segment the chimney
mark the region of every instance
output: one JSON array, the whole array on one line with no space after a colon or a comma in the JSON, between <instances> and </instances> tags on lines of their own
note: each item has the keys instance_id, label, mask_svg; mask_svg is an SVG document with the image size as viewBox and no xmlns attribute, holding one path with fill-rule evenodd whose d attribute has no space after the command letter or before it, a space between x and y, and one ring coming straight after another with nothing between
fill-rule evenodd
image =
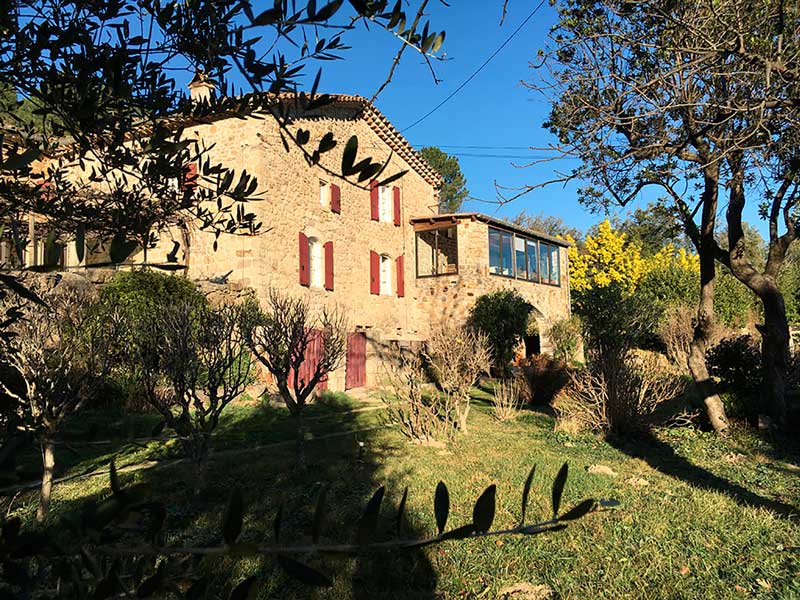
<instances>
[{"instance_id":1,"label":"chimney","mask_svg":"<svg viewBox=\"0 0 800 600\"><path fill-rule=\"evenodd\" d=\"M188 84L191 100L195 103L210 103L215 93L216 87L203 70L197 69L193 78Z\"/></svg>"}]
</instances>

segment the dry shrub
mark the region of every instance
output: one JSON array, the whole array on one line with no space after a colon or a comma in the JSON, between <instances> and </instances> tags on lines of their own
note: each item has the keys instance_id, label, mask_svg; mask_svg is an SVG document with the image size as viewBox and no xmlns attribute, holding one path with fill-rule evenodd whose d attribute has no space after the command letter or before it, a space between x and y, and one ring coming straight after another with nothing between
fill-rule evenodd
<instances>
[{"instance_id":1,"label":"dry shrub","mask_svg":"<svg viewBox=\"0 0 800 600\"><path fill-rule=\"evenodd\" d=\"M492 398L493 410L493 415L498 421L503 422L516 419L519 413L521 394L521 386L519 381L514 379L507 379L499 381L496 387Z\"/></svg>"},{"instance_id":2,"label":"dry shrub","mask_svg":"<svg viewBox=\"0 0 800 600\"><path fill-rule=\"evenodd\" d=\"M487 336L481 332L468 328L443 324L433 329L422 355L429 365L431 370L442 393L439 402L446 404L459 431L467 432L467 419L470 411L471 389L481 375L488 372L491 364L491 353Z\"/></svg>"},{"instance_id":3,"label":"dry shrub","mask_svg":"<svg viewBox=\"0 0 800 600\"><path fill-rule=\"evenodd\" d=\"M696 310L684 305L672 305L667 308L658 326L658 336L665 345L668 358L685 373L689 372L688 361L693 332Z\"/></svg>"},{"instance_id":4,"label":"dry shrub","mask_svg":"<svg viewBox=\"0 0 800 600\"><path fill-rule=\"evenodd\" d=\"M450 439L455 431L447 412L447 407L438 402L435 394L426 393L426 388L430 387L427 382L421 357L415 353L400 354L395 365L386 367L383 390L381 390L380 397L386 407L386 413L389 421L397 425L400 431L411 440L426 443Z\"/></svg>"},{"instance_id":5,"label":"dry shrub","mask_svg":"<svg viewBox=\"0 0 800 600\"><path fill-rule=\"evenodd\" d=\"M553 402L553 407L559 420L568 420L577 423L581 429L601 433L625 433L638 431L650 427L654 410L664 402L674 399L682 393L685 385L680 378L661 372L652 357L646 357L641 360L622 362L612 378L606 377L601 369L588 367L570 374L569 384L559 393Z\"/></svg>"},{"instance_id":6,"label":"dry shrub","mask_svg":"<svg viewBox=\"0 0 800 600\"><path fill-rule=\"evenodd\" d=\"M520 365L521 377L523 384L523 397L529 403L535 405L544 405L550 403L553 399L569 382L569 374L564 362L547 355L534 355L526 359Z\"/></svg>"}]
</instances>

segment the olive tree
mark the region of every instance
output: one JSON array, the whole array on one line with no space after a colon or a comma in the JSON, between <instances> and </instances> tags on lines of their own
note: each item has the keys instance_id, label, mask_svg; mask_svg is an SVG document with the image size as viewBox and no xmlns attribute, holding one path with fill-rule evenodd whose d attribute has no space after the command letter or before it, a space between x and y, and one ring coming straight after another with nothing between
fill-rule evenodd
<instances>
[{"instance_id":1,"label":"olive tree","mask_svg":"<svg viewBox=\"0 0 800 600\"><path fill-rule=\"evenodd\" d=\"M0 390L9 404L6 410L17 435L33 436L41 450L43 466L37 520L42 521L48 515L55 468L56 439L65 418L79 410L85 396L80 393L81 382L85 373L80 367L82 361L81 346L76 340L84 331L75 328L76 314L87 311L87 305L77 293L47 297L47 303L30 303L24 309L24 316L11 327L12 336L3 349L0 373Z\"/></svg>"},{"instance_id":2,"label":"olive tree","mask_svg":"<svg viewBox=\"0 0 800 600\"><path fill-rule=\"evenodd\" d=\"M239 324L241 309L237 307L204 308L190 302L182 302L167 308L165 312L142 328L143 334L137 342L137 360L147 400L164 418L164 423L178 435L182 445L195 470L195 493L199 493L205 464L210 450L210 439L226 406L240 396L252 379L251 363Z\"/></svg>"},{"instance_id":3,"label":"olive tree","mask_svg":"<svg viewBox=\"0 0 800 600\"><path fill-rule=\"evenodd\" d=\"M789 340L784 301L776 279L791 243L800 235L796 226L796 205L800 197L800 160L797 141L800 122L800 47L796 33L800 19L796 4L770 0L756 4L739 0L658 2L566 0L559 5L559 20L550 35L552 43L539 62L550 74L531 85L552 97L552 111L545 126L558 138L551 151L579 160L579 166L559 179L582 179L581 200L595 209L631 203L648 187L659 191L674 208L683 229L700 256L700 292L688 366L704 400L711 423L718 433L728 428L724 409L710 378L704 358L713 327L716 262L723 264L760 299L764 309L763 341L764 409L779 424L785 417L785 380ZM747 256L742 214L746 206L757 204L770 229L766 264L754 264ZM723 247L715 237L718 216L724 207L728 241Z\"/></svg>"},{"instance_id":4,"label":"olive tree","mask_svg":"<svg viewBox=\"0 0 800 600\"><path fill-rule=\"evenodd\" d=\"M271 374L280 396L296 422L297 428L298 459L301 466L305 465L303 410L312 394L329 373L341 366L346 351L347 323L343 314L338 310L325 307L314 310L306 299L289 297L273 289L267 295L264 309L260 308L255 300L249 301L244 310L242 322L245 342L253 355Z\"/></svg>"}]
</instances>

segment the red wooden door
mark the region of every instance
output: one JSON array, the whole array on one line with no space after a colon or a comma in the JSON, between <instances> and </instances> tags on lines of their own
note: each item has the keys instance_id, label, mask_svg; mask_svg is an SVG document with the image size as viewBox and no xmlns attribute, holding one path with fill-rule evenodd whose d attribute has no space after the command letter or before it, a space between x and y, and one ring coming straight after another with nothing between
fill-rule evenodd
<instances>
[{"instance_id":1,"label":"red wooden door","mask_svg":"<svg viewBox=\"0 0 800 600\"><path fill-rule=\"evenodd\" d=\"M318 330L311 330L309 343L306 349L304 359L298 370L298 376L300 380L306 384L312 379L315 368L322 356L324 345L322 333ZM317 390L326 390L328 378L324 376L316 387ZM294 373L290 372L289 379L290 388L293 384Z\"/></svg>"},{"instance_id":2,"label":"red wooden door","mask_svg":"<svg viewBox=\"0 0 800 600\"><path fill-rule=\"evenodd\" d=\"M349 389L363 387L366 385L366 334L357 332L349 335L347 340L346 363L346 376L345 389Z\"/></svg>"}]
</instances>

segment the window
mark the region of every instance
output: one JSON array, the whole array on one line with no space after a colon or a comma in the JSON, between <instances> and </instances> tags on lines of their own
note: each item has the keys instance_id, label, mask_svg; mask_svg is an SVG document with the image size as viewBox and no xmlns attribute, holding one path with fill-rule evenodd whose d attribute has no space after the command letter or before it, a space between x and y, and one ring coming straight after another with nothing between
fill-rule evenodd
<instances>
[{"instance_id":1,"label":"window","mask_svg":"<svg viewBox=\"0 0 800 600\"><path fill-rule=\"evenodd\" d=\"M457 230L455 225L449 227L416 233L416 259L417 277L421 277L454 274L458 272L458 261Z\"/></svg>"},{"instance_id":2,"label":"window","mask_svg":"<svg viewBox=\"0 0 800 600\"><path fill-rule=\"evenodd\" d=\"M513 277L513 255L512 251L513 243L513 235L509 233L489 228L490 258L490 273L511 277Z\"/></svg>"},{"instance_id":3,"label":"window","mask_svg":"<svg viewBox=\"0 0 800 600\"><path fill-rule=\"evenodd\" d=\"M380 256L380 295L392 295L392 259L386 254Z\"/></svg>"},{"instance_id":4,"label":"window","mask_svg":"<svg viewBox=\"0 0 800 600\"><path fill-rule=\"evenodd\" d=\"M555 285L560 285L560 247L554 244L549 244L489 227L489 273Z\"/></svg>"},{"instance_id":5,"label":"window","mask_svg":"<svg viewBox=\"0 0 800 600\"><path fill-rule=\"evenodd\" d=\"M392 189L387 186L381 186L379 189L379 220L382 222L392 222L393 218L393 214Z\"/></svg>"},{"instance_id":6,"label":"window","mask_svg":"<svg viewBox=\"0 0 800 600\"><path fill-rule=\"evenodd\" d=\"M319 288L323 287L324 279L323 244L316 238L308 237L309 253L309 276L310 286Z\"/></svg>"},{"instance_id":7,"label":"window","mask_svg":"<svg viewBox=\"0 0 800 600\"><path fill-rule=\"evenodd\" d=\"M554 245L548 246L550 261L550 274L549 283L555 285L560 285L560 265L559 261L560 255L559 247Z\"/></svg>"},{"instance_id":8,"label":"window","mask_svg":"<svg viewBox=\"0 0 800 600\"><path fill-rule=\"evenodd\" d=\"M538 275L537 242L533 240L526 240L527 247L528 271L528 279L531 281L538 281L539 273Z\"/></svg>"},{"instance_id":9,"label":"window","mask_svg":"<svg viewBox=\"0 0 800 600\"><path fill-rule=\"evenodd\" d=\"M329 183L321 179L319 181L319 200L322 207L329 208L330 206L330 187Z\"/></svg>"},{"instance_id":10,"label":"window","mask_svg":"<svg viewBox=\"0 0 800 600\"><path fill-rule=\"evenodd\" d=\"M515 256L516 277L522 279L527 279L527 266L526 239L524 238L515 236L514 240Z\"/></svg>"}]
</instances>

